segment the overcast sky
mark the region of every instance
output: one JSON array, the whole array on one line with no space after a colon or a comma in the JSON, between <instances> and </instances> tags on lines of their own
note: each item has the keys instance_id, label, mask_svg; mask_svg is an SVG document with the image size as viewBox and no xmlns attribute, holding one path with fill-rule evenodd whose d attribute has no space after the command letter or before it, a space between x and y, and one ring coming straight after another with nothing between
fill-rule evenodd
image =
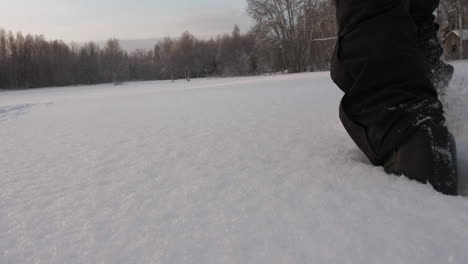
<instances>
[{"instance_id":1,"label":"overcast sky","mask_svg":"<svg viewBox=\"0 0 468 264\"><path fill-rule=\"evenodd\" d=\"M234 24L238 24L243 32L248 30L251 23L245 11L246 7L246 0L111 0L0 0L0 27L9 30L33 34L42 34L49 39L62 39L66 41L75 41L82 42L92 40L103 40L114 36L120 39L136 39L155 38L167 36L179 36L183 31L188 30L194 35L204 37L232 31Z\"/></svg>"}]
</instances>

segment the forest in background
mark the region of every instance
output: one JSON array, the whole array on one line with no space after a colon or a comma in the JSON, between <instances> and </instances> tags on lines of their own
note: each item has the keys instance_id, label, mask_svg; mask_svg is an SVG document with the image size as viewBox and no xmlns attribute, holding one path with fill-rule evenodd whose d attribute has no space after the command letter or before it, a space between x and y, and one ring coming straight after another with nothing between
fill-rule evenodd
<instances>
[{"instance_id":1,"label":"forest in background","mask_svg":"<svg viewBox=\"0 0 468 264\"><path fill-rule=\"evenodd\" d=\"M281 72L297 72L327 70L330 65L330 59L333 51L337 27L333 0L247 0L247 11L256 24L244 34L236 25L230 34L219 35L207 40L200 39L188 32L184 32L180 37L174 38L167 37L154 44L154 49L129 52L122 49L118 39L109 39L102 47L95 42L83 44L68 44L60 40L48 40L43 36L24 35L20 33L13 33L0 29L0 89L18 89L54 86L83 85L103 83L112 83L117 84L128 81L185 79L216 76L241 76ZM463 14L468 13L468 8L459 8L461 2L461 7L468 7L468 0L443 0L437 13L439 22L443 25L441 30L457 27ZM468 23L462 19L462 24Z\"/></svg>"}]
</instances>

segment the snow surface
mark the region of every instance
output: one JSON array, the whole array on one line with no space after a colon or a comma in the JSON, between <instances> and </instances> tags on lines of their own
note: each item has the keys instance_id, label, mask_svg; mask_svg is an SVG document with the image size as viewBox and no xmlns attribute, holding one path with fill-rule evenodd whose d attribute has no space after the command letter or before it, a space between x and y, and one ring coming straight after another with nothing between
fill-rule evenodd
<instances>
[{"instance_id":1,"label":"snow surface","mask_svg":"<svg viewBox=\"0 0 468 264\"><path fill-rule=\"evenodd\" d=\"M305 74L223 79L202 79L193 81L128 83L118 87L107 85L8 92L0 94L0 263L393 263L468 263L468 198L443 196L427 186L399 177L386 175L381 168L372 167L348 137L338 119L337 111L341 93L331 82L328 73ZM461 143L460 156L466 161L468 150L468 119L467 115L468 71L466 64L459 64L453 86L447 95L449 123Z\"/></svg>"},{"instance_id":2,"label":"snow surface","mask_svg":"<svg viewBox=\"0 0 468 264\"><path fill-rule=\"evenodd\" d=\"M446 98L444 100L446 107L448 125L454 133L457 140L458 154L460 175L460 182L461 180L459 191L468 197L468 61L459 61L451 63L455 66L455 75L450 88L447 92Z\"/></svg>"}]
</instances>

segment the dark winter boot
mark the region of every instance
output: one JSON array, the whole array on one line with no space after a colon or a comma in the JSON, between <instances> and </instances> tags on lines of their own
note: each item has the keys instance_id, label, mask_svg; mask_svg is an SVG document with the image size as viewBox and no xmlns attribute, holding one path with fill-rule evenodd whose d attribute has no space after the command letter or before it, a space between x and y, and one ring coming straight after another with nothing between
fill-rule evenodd
<instances>
[{"instance_id":1,"label":"dark winter boot","mask_svg":"<svg viewBox=\"0 0 468 264\"><path fill-rule=\"evenodd\" d=\"M421 22L416 22L418 27L419 47L423 52L428 62L430 69L429 77L434 85L437 89L440 95L444 95L446 89L449 85L454 73L454 67L448 64L444 63L441 59L443 53L443 49L440 42L438 35L439 25L433 22L433 19L431 19Z\"/></svg>"},{"instance_id":2,"label":"dark winter boot","mask_svg":"<svg viewBox=\"0 0 468 264\"><path fill-rule=\"evenodd\" d=\"M431 126L422 127L385 162L384 168L387 173L399 175L404 175L409 178L424 183L429 183L439 192L449 195L457 195L457 167L456 144L453 135L449 132L445 126L432 124Z\"/></svg>"}]
</instances>

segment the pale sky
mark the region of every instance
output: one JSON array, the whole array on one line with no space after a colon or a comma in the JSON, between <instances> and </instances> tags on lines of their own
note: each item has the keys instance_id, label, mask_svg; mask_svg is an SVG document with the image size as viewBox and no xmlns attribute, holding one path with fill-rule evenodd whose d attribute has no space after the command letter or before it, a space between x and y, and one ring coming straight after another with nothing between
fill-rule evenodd
<instances>
[{"instance_id":1,"label":"pale sky","mask_svg":"<svg viewBox=\"0 0 468 264\"><path fill-rule=\"evenodd\" d=\"M113 36L122 39L135 39L156 38L168 36L179 36L183 31L188 30L194 35L203 37L232 32L234 24L238 24L243 33L250 28L251 21L246 13L246 0L157 0L4 0L0 0L0 27L14 32L20 31L26 34L42 34L48 39L61 39L68 42L73 41L82 42L92 40L103 40Z\"/></svg>"}]
</instances>

